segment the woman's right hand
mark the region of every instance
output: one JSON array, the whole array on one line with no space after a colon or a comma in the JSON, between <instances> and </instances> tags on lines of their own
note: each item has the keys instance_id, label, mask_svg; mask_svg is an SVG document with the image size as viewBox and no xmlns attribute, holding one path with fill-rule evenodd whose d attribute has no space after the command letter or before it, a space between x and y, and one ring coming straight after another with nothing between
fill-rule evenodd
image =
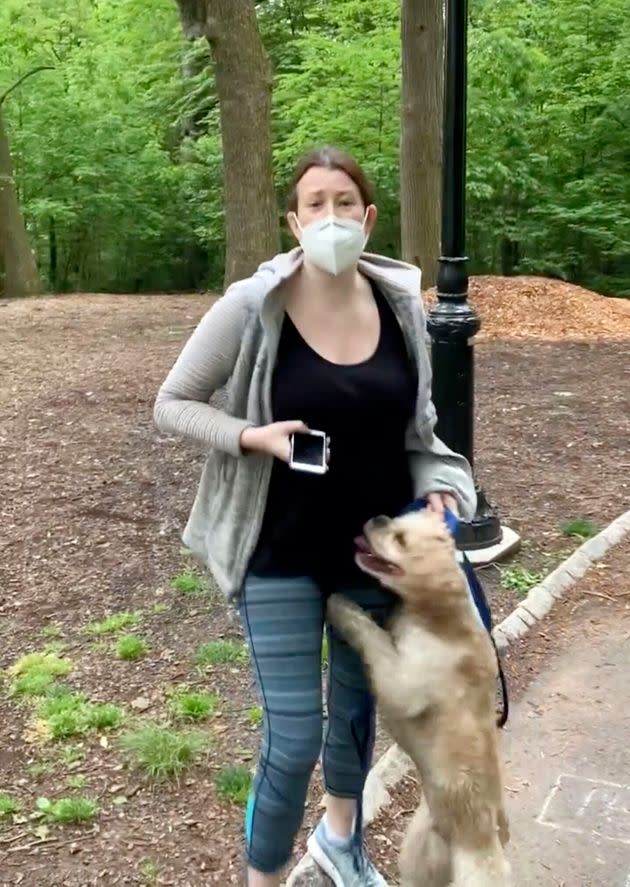
<instances>
[{"instance_id":1,"label":"woman's right hand","mask_svg":"<svg viewBox=\"0 0 630 887\"><path fill-rule=\"evenodd\" d=\"M241 449L245 452L249 451L269 454L287 463L290 459L291 447L290 438L292 434L306 431L307 427L304 422L296 420L294 421L285 421L272 423L264 426L250 426L244 429L240 438Z\"/></svg>"}]
</instances>

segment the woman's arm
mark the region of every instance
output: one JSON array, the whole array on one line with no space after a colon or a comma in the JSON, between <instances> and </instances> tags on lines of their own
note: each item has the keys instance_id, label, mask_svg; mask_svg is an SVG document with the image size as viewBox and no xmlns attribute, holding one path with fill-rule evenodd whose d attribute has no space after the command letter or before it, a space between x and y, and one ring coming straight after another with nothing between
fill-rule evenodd
<instances>
[{"instance_id":1,"label":"woman's arm","mask_svg":"<svg viewBox=\"0 0 630 887\"><path fill-rule=\"evenodd\" d=\"M234 417L208 404L213 393L225 385L232 373L238 356L247 314L247 306L243 293L231 288L206 313L185 345L159 391L154 406L154 420L160 431L184 436L198 443L224 451L234 456L241 455L240 438L243 430L252 424L245 419Z\"/></svg>"}]
</instances>

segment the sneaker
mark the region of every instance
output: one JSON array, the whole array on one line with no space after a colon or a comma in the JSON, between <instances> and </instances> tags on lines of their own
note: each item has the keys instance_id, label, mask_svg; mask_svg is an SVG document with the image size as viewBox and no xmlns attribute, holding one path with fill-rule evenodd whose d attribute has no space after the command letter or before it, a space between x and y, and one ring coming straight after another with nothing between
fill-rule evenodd
<instances>
[{"instance_id":1,"label":"sneaker","mask_svg":"<svg viewBox=\"0 0 630 887\"><path fill-rule=\"evenodd\" d=\"M350 838L347 845L340 846L329 841L322 819L307 841L307 847L310 854L317 864L333 882L336 887L388 887L387 883L372 864L362 843L358 845Z\"/></svg>"}]
</instances>

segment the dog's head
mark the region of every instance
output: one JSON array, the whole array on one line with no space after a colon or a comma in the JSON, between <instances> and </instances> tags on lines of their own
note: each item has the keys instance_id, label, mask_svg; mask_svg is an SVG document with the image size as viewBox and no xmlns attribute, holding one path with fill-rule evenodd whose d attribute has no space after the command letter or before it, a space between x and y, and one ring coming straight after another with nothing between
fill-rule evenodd
<instances>
[{"instance_id":1,"label":"dog's head","mask_svg":"<svg viewBox=\"0 0 630 887\"><path fill-rule=\"evenodd\" d=\"M357 540L356 562L363 571L379 579L381 583L408 601L421 595L446 591L450 588L461 586L462 577L456 559L454 541L442 517L428 510L423 510L392 519L380 516L368 521L364 528L364 536Z\"/></svg>"}]
</instances>

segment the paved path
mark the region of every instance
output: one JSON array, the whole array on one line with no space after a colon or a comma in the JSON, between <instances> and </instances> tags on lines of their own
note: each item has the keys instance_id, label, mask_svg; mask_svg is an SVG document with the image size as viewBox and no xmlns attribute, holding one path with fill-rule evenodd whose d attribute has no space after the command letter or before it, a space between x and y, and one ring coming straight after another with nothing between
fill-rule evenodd
<instances>
[{"instance_id":1,"label":"paved path","mask_svg":"<svg viewBox=\"0 0 630 887\"><path fill-rule=\"evenodd\" d=\"M630 612L616 607L614 612L598 613L596 623L585 616L572 625L568 647L548 664L544 674L533 683L513 711L509 730L503 735L507 793L512 830L509 855L512 862L515 887L630 887Z\"/></svg>"}]
</instances>

